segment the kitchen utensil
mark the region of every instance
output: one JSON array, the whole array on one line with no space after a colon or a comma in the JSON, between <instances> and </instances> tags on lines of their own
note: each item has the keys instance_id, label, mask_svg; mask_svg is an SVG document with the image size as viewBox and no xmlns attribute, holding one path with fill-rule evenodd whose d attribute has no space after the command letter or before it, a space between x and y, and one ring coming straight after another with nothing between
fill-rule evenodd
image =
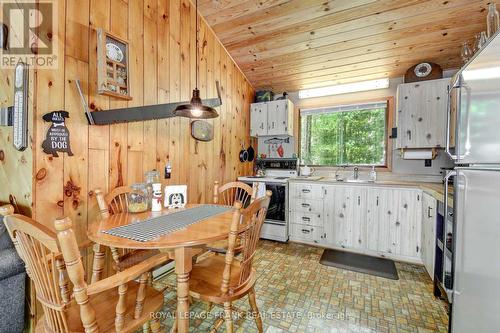
<instances>
[{"instance_id":1,"label":"kitchen utensil","mask_svg":"<svg viewBox=\"0 0 500 333\"><path fill-rule=\"evenodd\" d=\"M255 156L255 151L251 144L250 144L248 148L247 147L248 157L247 161L249 162L252 162L254 160Z\"/></svg>"},{"instance_id":2,"label":"kitchen utensil","mask_svg":"<svg viewBox=\"0 0 500 333\"><path fill-rule=\"evenodd\" d=\"M303 176L311 176L315 169L306 165L300 167L300 175Z\"/></svg>"},{"instance_id":3,"label":"kitchen utensil","mask_svg":"<svg viewBox=\"0 0 500 333\"><path fill-rule=\"evenodd\" d=\"M283 157L284 155L284 150L282 144L280 144L277 150L277 152L279 156L279 157Z\"/></svg>"},{"instance_id":4,"label":"kitchen utensil","mask_svg":"<svg viewBox=\"0 0 500 333\"><path fill-rule=\"evenodd\" d=\"M239 158L240 162L246 162L248 159L248 153L244 146L243 142L241 142L241 145L242 149L239 154Z\"/></svg>"}]
</instances>

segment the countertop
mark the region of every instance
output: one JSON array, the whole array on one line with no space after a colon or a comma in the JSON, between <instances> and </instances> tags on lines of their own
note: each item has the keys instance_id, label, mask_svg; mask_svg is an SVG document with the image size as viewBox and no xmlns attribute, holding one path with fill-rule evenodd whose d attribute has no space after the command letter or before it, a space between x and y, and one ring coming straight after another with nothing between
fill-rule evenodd
<instances>
[{"instance_id":1,"label":"countertop","mask_svg":"<svg viewBox=\"0 0 500 333\"><path fill-rule=\"evenodd\" d=\"M364 186L393 186L404 187L419 188L424 192L432 196L437 200L444 203L444 187L442 183L420 182L415 181L393 180L384 180L372 182L351 182L337 181L333 178L327 177L298 177L289 179L289 182L323 183L335 185ZM453 205L453 186L449 185L448 190L449 194L448 199L448 204L451 208Z\"/></svg>"}]
</instances>

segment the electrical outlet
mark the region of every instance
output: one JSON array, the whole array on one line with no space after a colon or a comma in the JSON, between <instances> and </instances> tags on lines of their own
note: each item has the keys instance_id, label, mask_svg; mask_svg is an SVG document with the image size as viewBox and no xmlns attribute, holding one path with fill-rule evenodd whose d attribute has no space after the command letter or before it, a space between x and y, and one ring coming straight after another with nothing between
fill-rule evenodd
<instances>
[{"instance_id":1,"label":"electrical outlet","mask_svg":"<svg viewBox=\"0 0 500 333\"><path fill-rule=\"evenodd\" d=\"M430 159L426 159L425 162L425 167L432 167L432 160Z\"/></svg>"}]
</instances>

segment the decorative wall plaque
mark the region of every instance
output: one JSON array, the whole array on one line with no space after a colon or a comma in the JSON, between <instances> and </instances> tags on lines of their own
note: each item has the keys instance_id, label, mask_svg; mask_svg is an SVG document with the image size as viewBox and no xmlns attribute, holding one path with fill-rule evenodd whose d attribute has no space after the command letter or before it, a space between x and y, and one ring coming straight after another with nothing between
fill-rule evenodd
<instances>
[{"instance_id":1,"label":"decorative wall plaque","mask_svg":"<svg viewBox=\"0 0 500 333\"><path fill-rule=\"evenodd\" d=\"M52 123L47 132L46 137L42 144L43 152L47 154L52 154L53 157L59 157L58 152L66 152L69 156L73 156L70 146L70 134L65 124L65 118L69 118L69 113L66 111L55 111L46 114L42 117L44 121Z\"/></svg>"},{"instance_id":2,"label":"decorative wall plaque","mask_svg":"<svg viewBox=\"0 0 500 333\"><path fill-rule=\"evenodd\" d=\"M109 34L102 29L97 29L97 50L98 82L98 93L101 94L124 99L130 100L129 60L129 55L128 42L120 39Z\"/></svg>"},{"instance_id":3,"label":"decorative wall plaque","mask_svg":"<svg viewBox=\"0 0 500 333\"><path fill-rule=\"evenodd\" d=\"M191 136L197 140L207 142L213 140L214 133L213 126L213 125L206 121L198 120L194 120L196 121L191 122Z\"/></svg>"}]
</instances>

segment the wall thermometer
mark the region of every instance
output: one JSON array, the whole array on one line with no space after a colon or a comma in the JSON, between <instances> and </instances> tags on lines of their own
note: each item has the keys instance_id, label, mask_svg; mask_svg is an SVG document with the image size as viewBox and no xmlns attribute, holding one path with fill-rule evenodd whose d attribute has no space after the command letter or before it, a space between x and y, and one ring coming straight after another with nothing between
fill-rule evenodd
<instances>
[{"instance_id":1,"label":"wall thermometer","mask_svg":"<svg viewBox=\"0 0 500 333\"><path fill-rule=\"evenodd\" d=\"M14 146L17 150L22 151L27 148L28 142L28 69L27 65L23 63L19 63L15 68L14 83L14 99L13 122L13 142Z\"/></svg>"}]
</instances>

